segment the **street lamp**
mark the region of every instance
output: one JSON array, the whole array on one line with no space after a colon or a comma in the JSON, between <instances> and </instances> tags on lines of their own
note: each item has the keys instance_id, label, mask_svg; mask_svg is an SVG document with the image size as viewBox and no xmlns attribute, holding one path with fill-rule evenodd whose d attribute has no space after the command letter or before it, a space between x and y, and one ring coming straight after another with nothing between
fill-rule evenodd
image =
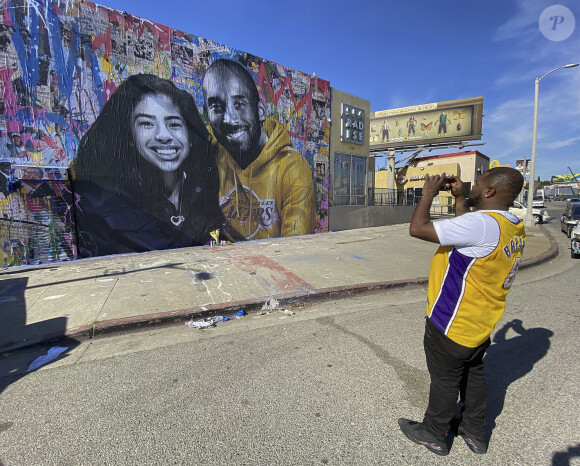
<instances>
[{"instance_id":1,"label":"street lamp","mask_svg":"<svg viewBox=\"0 0 580 466\"><path fill-rule=\"evenodd\" d=\"M542 79L549 74L557 70L564 68L571 68L579 66L578 62L573 64L567 64L551 70L540 77L535 79L535 88L534 111L533 132L530 173L530 178L528 188L527 210L524 222L525 227L530 227L534 225L534 221L532 213L532 206L534 194L535 161L536 157L537 130L538 110L539 84Z\"/></svg>"}]
</instances>

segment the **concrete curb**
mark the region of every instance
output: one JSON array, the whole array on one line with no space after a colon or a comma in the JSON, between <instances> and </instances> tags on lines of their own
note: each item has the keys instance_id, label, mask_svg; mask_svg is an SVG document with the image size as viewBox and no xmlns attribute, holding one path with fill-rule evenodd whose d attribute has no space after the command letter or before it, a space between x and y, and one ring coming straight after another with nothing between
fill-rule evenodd
<instances>
[{"instance_id":1,"label":"concrete curb","mask_svg":"<svg viewBox=\"0 0 580 466\"><path fill-rule=\"evenodd\" d=\"M34 342L24 346L10 349L12 351L23 348L55 342L65 339L78 339L82 340L91 339L104 335L132 331L146 330L154 326L171 325L186 321L192 318L197 319L218 315L231 315L243 308L247 312L259 311L270 298L276 299L282 307L305 302L312 303L326 301L332 299L342 299L355 295L359 295L392 289L415 288L426 286L429 282L427 276L413 279L366 283L310 290L230 302L157 313L106 320L66 330L63 334L48 334L40 337ZM544 227L539 226L540 230L550 241L550 248L547 252L522 262L520 269L528 268L539 265L557 256L559 251L557 243Z\"/></svg>"},{"instance_id":2,"label":"concrete curb","mask_svg":"<svg viewBox=\"0 0 580 466\"><path fill-rule=\"evenodd\" d=\"M550 234L543 226L539 225L539 227L543 234L549 239L550 243L550 249L544 253L532 258L528 260L524 260L521 265L519 269L523 269L539 265L550 260L558 255L559 251L559 247L555 240Z\"/></svg>"},{"instance_id":3,"label":"concrete curb","mask_svg":"<svg viewBox=\"0 0 580 466\"><path fill-rule=\"evenodd\" d=\"M200 307L188 308L179 310L115 319L106 320L96 323L66 330L63 337L68 338L94 338L100 335L126 331L143 330L154 326L159 326L184 322L192 318L201 318L219 315L230 315L242 309L248 312L260 310L265 303L272 298L278 301L281 307L304 302L312 303L326 301L332 299L342 299L350 296L382 291L390 289L415 288L425 286L428 282L428 278L422 278L382 282L378 282L326 288L304 292L299 292L275 295L247 300L233 301Z\"/></svg>"},{"instance_id":4,"label":"concrete curb","mask_svg":"<svg viewBox=\"0 0 580 466\"><path fill-rule=\"evenodd\" d=\"M287 294L274 295L270 297L236 301L159 313L107 320L92 324L67 330L63 337L74 338L94 338L101 335L132 330L141 330L149 328L154 325L164 325L173 324L193 318L201 318L223 314L231 314L243 309L250 312L260 310L266 301L272 298L276 299L282 307L302 302L314 303L332 299L339 299L351 296L393 289L399 289L407 287L419 287L428 285L428 277L421 278L340 286ZM557 243L545 228L540 225L539 227L542 232L550 241L550 249L543 254L522 262L520 269L536 266L550 260L558 255L559 249Z\"/></svg>"}]
</instances>

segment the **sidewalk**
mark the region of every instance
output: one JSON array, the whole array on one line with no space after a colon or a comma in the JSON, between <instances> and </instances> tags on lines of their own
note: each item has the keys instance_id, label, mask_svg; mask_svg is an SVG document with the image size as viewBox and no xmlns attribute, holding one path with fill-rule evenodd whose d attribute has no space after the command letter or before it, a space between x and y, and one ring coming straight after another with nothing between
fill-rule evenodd
<instances>
[{"instance_id":1,"label":"sidewalk","mask_svg":"<svg viewBox=\"0 0 580 466\"><path fill-rule=\"evenodd\" d=\"M407 224L403 224L312 235L237 243L228 246L200 247L115 256L24 268L5 269L0 274L0 300L4 324L0 332L0 352L64 337L92 337L101 333L176 321L184 321L206 315L231 314L241 309L248 311L259 309L269 298L274 298L282 304L292 302L343 296L384 288L426 284L430 261L437 246L409 237ZM528 228L523 267L536 265L555 256L559 252L556 244L542 227Z\"/></svg>"}]
</instances>

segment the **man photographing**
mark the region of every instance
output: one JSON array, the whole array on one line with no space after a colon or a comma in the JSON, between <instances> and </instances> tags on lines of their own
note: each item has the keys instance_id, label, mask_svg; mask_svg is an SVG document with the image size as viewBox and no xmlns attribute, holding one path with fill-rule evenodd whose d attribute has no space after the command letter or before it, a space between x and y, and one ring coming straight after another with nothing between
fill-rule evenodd
<instances>
[{"instance_id":1,"label":"man photographing","mask_svg":"<svg viewBox=\"0 0 580 466\"><path fill-rule=\"evenodd\" d=\"M423 188L423 196L414 212L409 229L411 236L440 245L431 263L429 278L427 313L424 342L427 366L431 379L428 405L422 423L401 418L397 421L401 430L409 439L440 455L448 455L449 449L446 439L455 410L458 396L464 405L458 432L472 451L479 454L487 453L485 428L486 390L482 359L490 343L489 335L504 313L506 297L521 263L525 239L523 223L507 211L523 187L523 177L516 169L498 166L486 172L472 187L469 199L465 198L462 181L457 177L427 176ZM456 202L456 218L431 223L429 212L433 199L441 189L449 189Z\"/></svg>"},{"instance_id":2,"label":"man photographing","mask_svg":"<svg viewBox=\"0 0 580 466\"><path fill-rule=\"evenodd\" d=\"M220 59L212 63L205 72L202 85L205 103L204 109L209 121L217 150L217 160L220 179L220 204L226 220L226 234L233 239L253 239L314 233L315 224L314 189L311 166L293 147L286 127L272 118L267 118L266 106L261 100L255 83L249 72L236 61Z\"/></svg>"}]
</instances>

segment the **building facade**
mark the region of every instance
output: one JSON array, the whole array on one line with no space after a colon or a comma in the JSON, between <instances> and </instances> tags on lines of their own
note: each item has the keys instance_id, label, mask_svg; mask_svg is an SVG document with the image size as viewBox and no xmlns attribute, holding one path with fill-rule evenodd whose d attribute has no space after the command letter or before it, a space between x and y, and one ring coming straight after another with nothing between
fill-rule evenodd
<instances>
[{"instance_id":1,"label":"building facade","mask_svg":"<svg viewBox=\"0 0 580 466\"><path fill-rule=\"evenodd\" d=\"M331 194L331 206L363 206L368 205L367 193L369 181L367 174L370 170L369 163L369 151L368 132L370 113L370 102L337 89L331 88L331 114L332 128L330 136L331 171L330 176L332 187L328 190Z\"/></svg>"},{"instance_id":2,"label":"building facade","mask_svg":"<svg viewBox=\"0 0 580 466\"><path fill-rule=\"evenodd\" d=\"M422 189L426 174L443 174L459 176L463 180L465 192L469 193L471 187L489 167L490 159L485 155L475 150L416 158L406 165L396 170L396 198L400 200L405 204L415 204L422 195ZM433 206L441 206L440 211L445 214L445 207L453 205L453 199L449 192L443 191L434 201ZM378 190L387 188L387 170L382 170L375 173L375 188Z\"/></svg>"}]
</instances>

